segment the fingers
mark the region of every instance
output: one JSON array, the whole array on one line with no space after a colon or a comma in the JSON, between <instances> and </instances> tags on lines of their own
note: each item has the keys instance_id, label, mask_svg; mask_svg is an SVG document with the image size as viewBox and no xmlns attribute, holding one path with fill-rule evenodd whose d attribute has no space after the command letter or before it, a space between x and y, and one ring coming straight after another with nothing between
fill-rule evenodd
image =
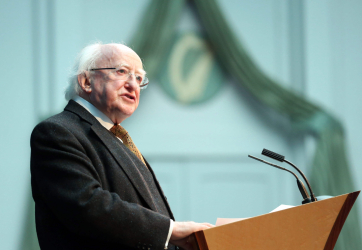
<instances>
[{"instance_id":1,"label":"fingers","mask_svg":"<svg viewBox=\"0 0 362 250\"><path fill-rule=\"evenodd\" d=\"M215 226L209 223L197 223L190 221L192 222L175 222L173 228L173 230L171 236L171 240L179 240L184 238L197 231L204 230Z\"/></svg>"},{"instance_id":2,"label":"fingers","mask_svg":"<svg viewBox=\"0 0 362 250\"><path fill-rule=\"evenodd\" d=\"M174 222L173 224L173 228L170 240L171 243L180 247L185 250L190 250L197 249L197 245L196 240L191 234L195 232L207 229L214 227L214 225L204 222L206 223L196 223L192 221L188 222Z\"/></svg>"},{"instance_id":3,"label":"fingers","mask_svg":"<svg viewBox=\"0 0 362 250\"><path fill-rule=\"evenodd\" d=\"M204 230L207 229L214 227L214 226L208 223L201 223L197 225L198 226L194 228L196 229L196 228L198 229L193 232Z\"/></svg>"},{"instance_id":4,"label":"fingers","mask_svg":"<svg viewBox=\"0 0 362 250\"><path fill-rule=\"evenodd\" d=\"M215 226L215 225L208 223L204 222L206 223L200 223L202 224L208 228L216 227Z\"/></svg>"}]
</instances>

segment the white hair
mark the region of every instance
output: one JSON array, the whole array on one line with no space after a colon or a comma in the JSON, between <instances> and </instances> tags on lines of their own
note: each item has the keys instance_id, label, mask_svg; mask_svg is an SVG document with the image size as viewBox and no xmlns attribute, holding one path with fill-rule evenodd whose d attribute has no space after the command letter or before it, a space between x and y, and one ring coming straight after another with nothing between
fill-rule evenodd
<instances>
[{"instance_id":1,"label":"white hair","mask_svg":"<svg viewBox=\"0 0 362 250\"><path fill-rule=\"evenodd\" d=\"M73 67L70 74L69 79L69 84L65 91L65 100L69 100L75 97L80 94L82 90L78 82L78 75L79 75L97 66L96 64L99 58L102 57L102 42L97 42L92 44L91 44L82 49L82 50L78 55L76 59Z\"/></svg>"}]
</instances>

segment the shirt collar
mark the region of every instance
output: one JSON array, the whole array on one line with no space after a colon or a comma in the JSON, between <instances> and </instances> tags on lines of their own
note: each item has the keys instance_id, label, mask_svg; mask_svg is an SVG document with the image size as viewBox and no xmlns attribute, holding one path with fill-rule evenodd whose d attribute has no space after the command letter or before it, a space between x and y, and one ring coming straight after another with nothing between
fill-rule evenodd
<instances>
[{"instance_id":1,"label":"shirt collar","mask_svg":"<svg viewBox=\"0 0 362 250\"><path fill-rule=\"evenodd\" d=\"M77 96L76 97L72 99L83 107L95 117L100 123L100 124L108 130L110 130L113 126L114 124L109 117L108 117L89 102L81 97Z\"/></svg>"}]
</instances>

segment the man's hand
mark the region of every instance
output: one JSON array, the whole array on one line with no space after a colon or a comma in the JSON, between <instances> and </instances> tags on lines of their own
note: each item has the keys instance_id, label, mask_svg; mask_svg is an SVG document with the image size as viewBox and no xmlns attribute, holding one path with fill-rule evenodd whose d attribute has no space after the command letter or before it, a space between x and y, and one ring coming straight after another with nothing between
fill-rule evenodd
<instances>
[{"instance_id":1,"label":"man's hand","mask_svg":"<svg viewBox=\"0 0 362 250\"><path fill-rule=\"evenodd\" d=\"M195 240L190 235L195 232L214 227L212 224L206 223L184 222L174 222L174 224L170 240L171 243L182 248L186 250L193 250L193 244Z\"/></svg>"}]
</instances>

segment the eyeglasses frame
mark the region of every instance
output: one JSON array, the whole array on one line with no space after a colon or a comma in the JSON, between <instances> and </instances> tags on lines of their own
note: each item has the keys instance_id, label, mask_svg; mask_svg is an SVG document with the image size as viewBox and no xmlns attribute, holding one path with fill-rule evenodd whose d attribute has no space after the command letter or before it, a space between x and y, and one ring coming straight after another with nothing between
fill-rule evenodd
<instances>
[{"instance_id":1,"label":"eyeglasses frame","mask_svg":"<svg viewBox=\"0 0 362 250\"><path fill-rule=\"evenodd\" d=\"M145 83L141 85L141 83L139 86L141 90L146 89L149 83L149 79L145 76L144 77L144 81ZM117 68L111 67L113 68L99 68L89 69L89 71L105 70L119 69ZM130 72L127 74L129 74L128 78L130 75L134 75L136 74Z\"/></svg>"}]
</instances>

